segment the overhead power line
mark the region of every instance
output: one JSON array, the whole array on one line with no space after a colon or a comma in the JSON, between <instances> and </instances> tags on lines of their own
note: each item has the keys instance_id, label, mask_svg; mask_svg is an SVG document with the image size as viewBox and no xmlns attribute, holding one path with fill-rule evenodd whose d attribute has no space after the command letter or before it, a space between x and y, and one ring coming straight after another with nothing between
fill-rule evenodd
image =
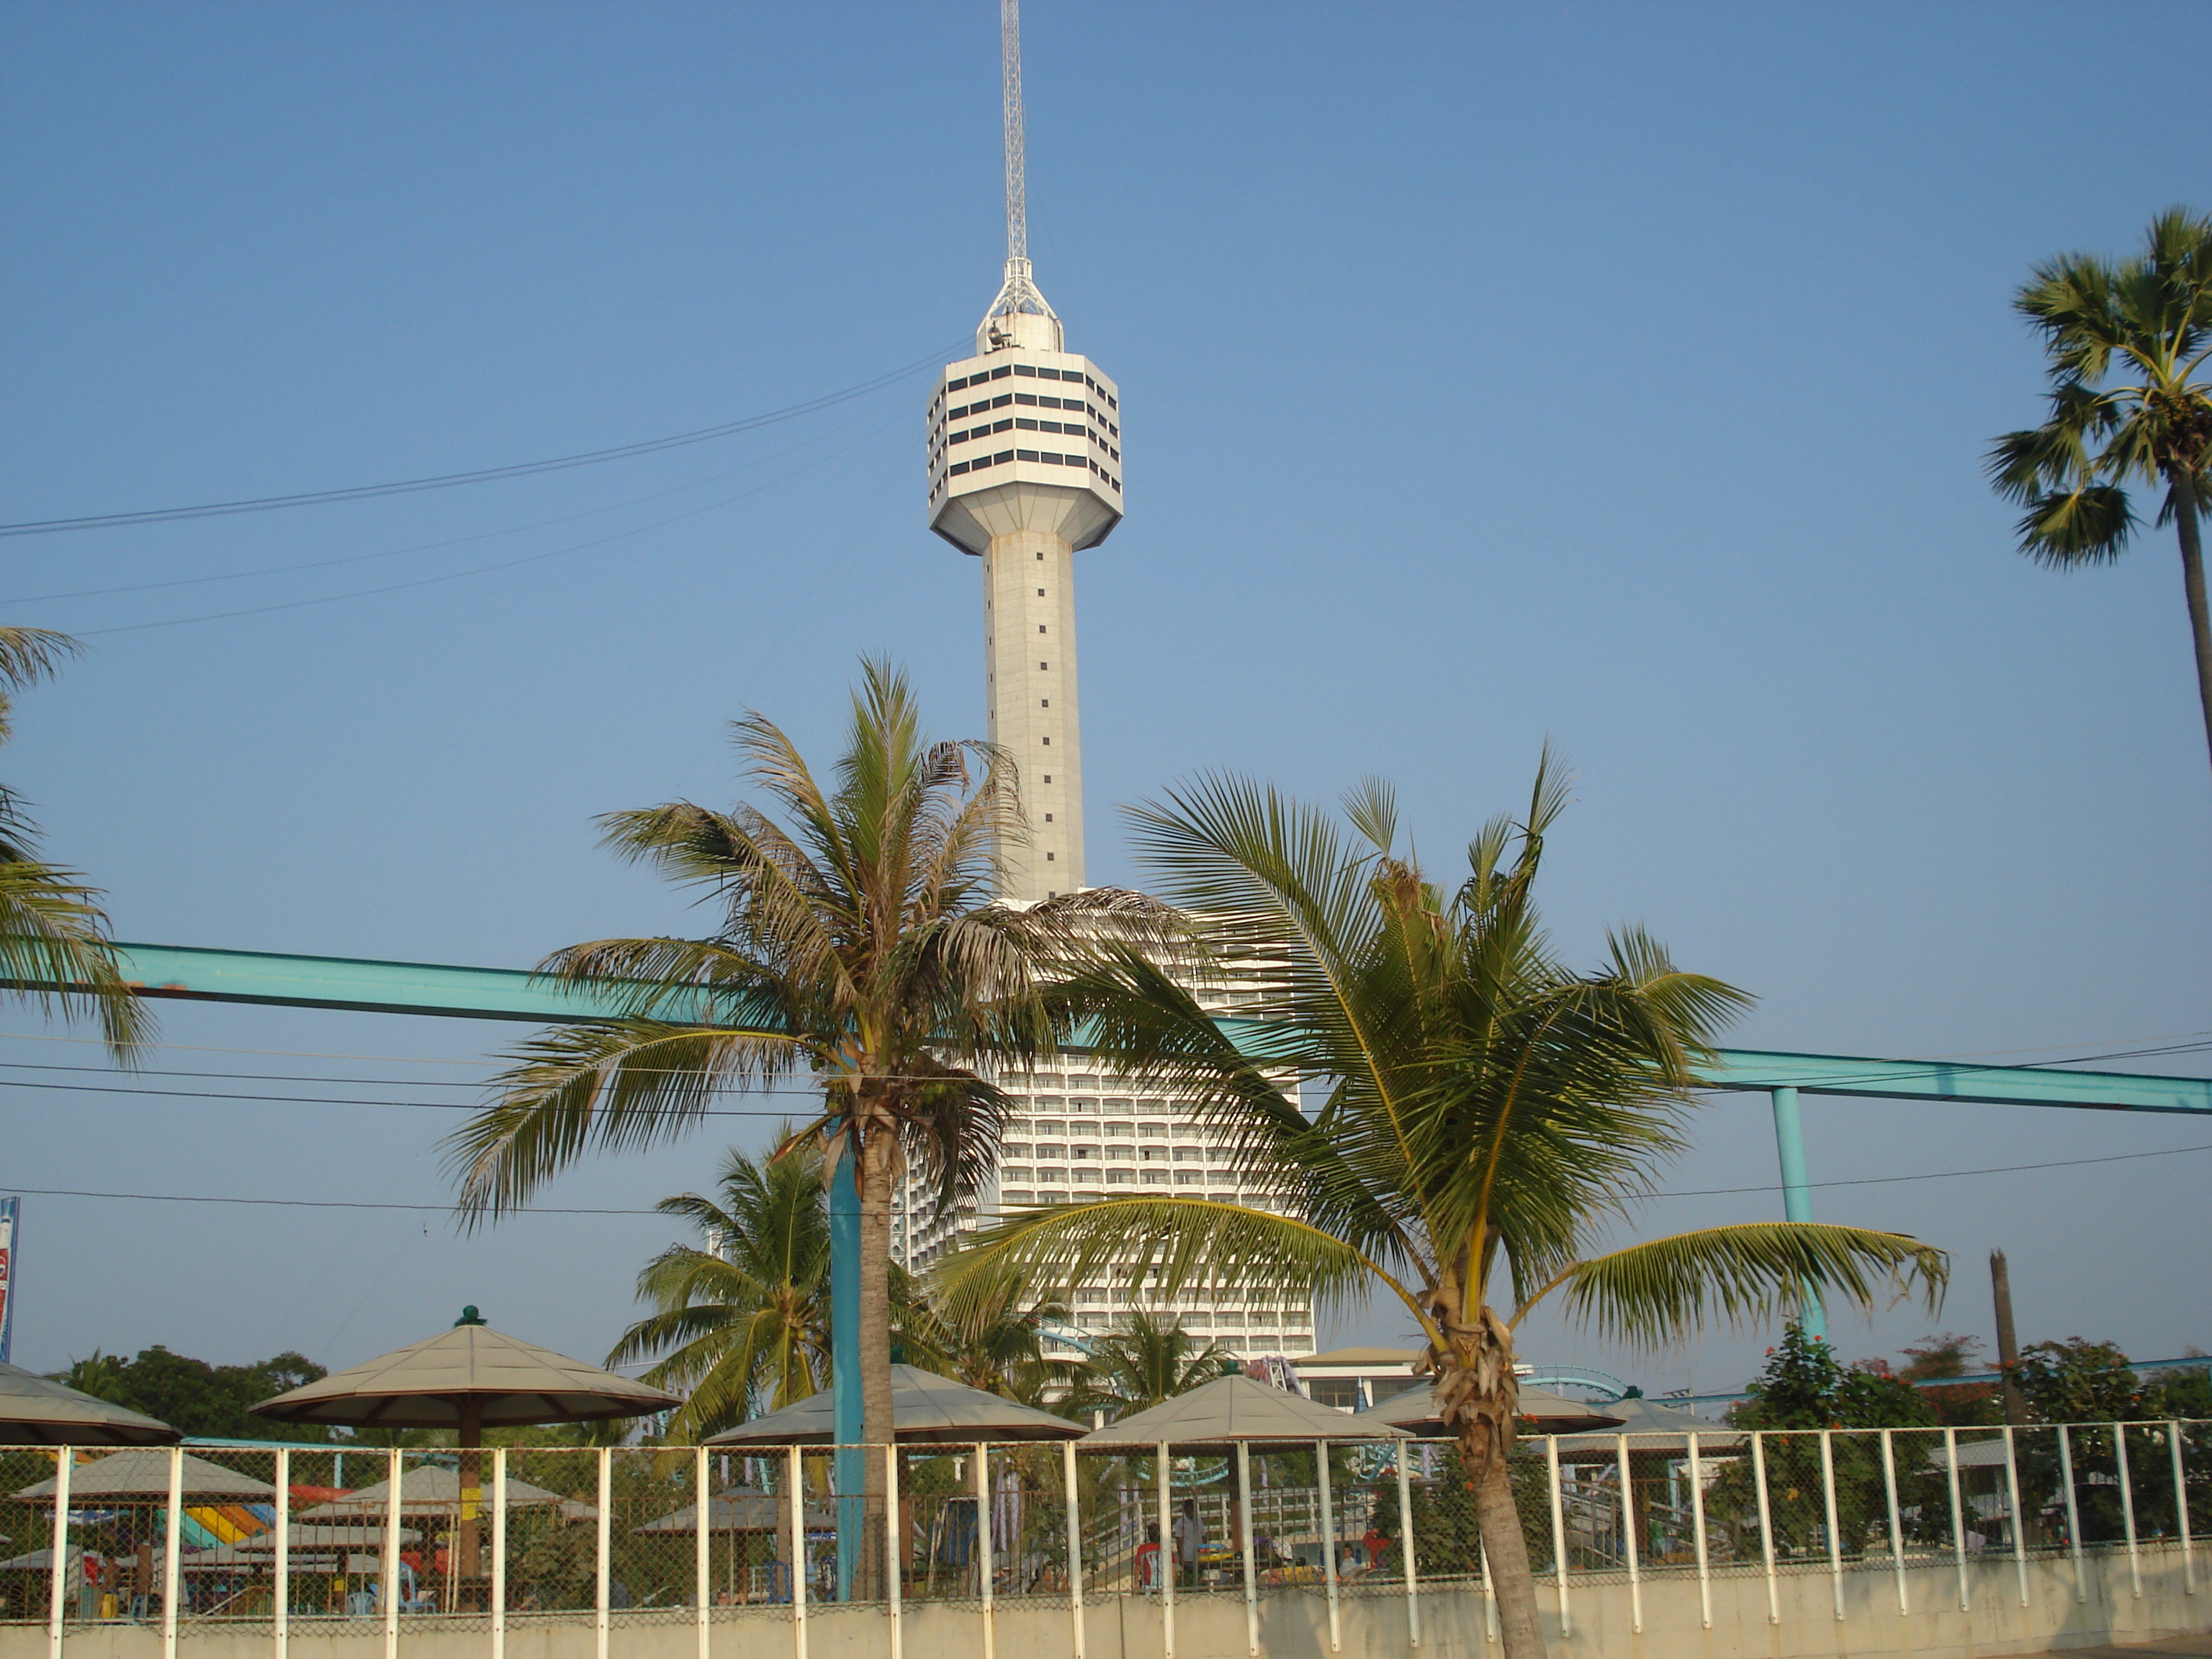
<instances>
[{"instance_id":1,"label":"overhead power line","mask_svg":"<svg viewBox=\"0 0 2212 1659\"><path fill-rule=\"evenodd\" d=\"M767 413L684 433L608 448L496 467L337 489L155 509L0 524L0 537L40 535L90 529L142 526L380 498L549 473L620 460L702 443L798 418L882 390L942 362L965 346L964 340L859 385Z\"/></svg>"},{"instance_id":2,"label":"overhead power line","mask_svg":"<svg viewBox=\"0 0 2212 1659\"><path fill-rule=\"evenodd\" d=\"M115 1192L83 1189L48 1189L12 1185L8 1190L20 1195L69 1197L107 1200L324 1209L366 1210L459 1214L460 1206L438 1204ZM2212 1142L2200 1146L2027 1164L1813 1182L1814 1188L1832 1188L1976 1176L2113 1163L2212 1151ZM665 1213L657 1209L580 1206L531 1208L512 1212L517 1214L645 1216ZM1675 1198L1781 1191L1776 1185L1654 1194L1652 1198Z\"/></svg>"},{"instance_id":3,"label":"overhead power line","mask_svg":"<svg viewBox=\"0 0 2212 1659\"><path fill-rule=\"evenodd\" d=\"M538 563L550 559L610 544L694 519L764 493L823 465L872 438L884 422L853 443L805 463L775 478L673 515L573 544L494 562L390 584L295 600L145 623L77 630L80 637L143 631L313 607L424 587Z\"/></svg>"}]
</instances>

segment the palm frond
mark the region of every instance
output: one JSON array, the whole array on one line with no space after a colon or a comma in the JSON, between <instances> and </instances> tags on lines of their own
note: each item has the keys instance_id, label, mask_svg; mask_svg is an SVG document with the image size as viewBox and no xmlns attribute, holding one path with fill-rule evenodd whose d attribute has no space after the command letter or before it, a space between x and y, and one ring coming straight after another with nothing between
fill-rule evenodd
<instances>
[{"instance_id":1,"label":"palm frond","mask_svg":"<svg viewBox=\"0 0 2212 1659\"><path fill-rule=\"evenodd\" d=\"M1351 1246L1304 1221L1234 1204L1192 1199L1134 1197L1020 1211L993 1227L981 1229L940 1265L936 1282L946 1295L957 1295L969 1278L1018 1267L1066 1285L1116 1279L1171 1298L1187 1290L1228 1285L1316 1297L1333 1305L1357 1303L1379 1281L1420 1310L1397 1279Z\"/></svg>"},{"instance_id":2,"label":"palm frond","mask_svg":"<svg viewBox=\"0 0 2212 1659\"><path fill-rule=\"evenodd\" d=\"M1939 1310L1948 1276L1947 1253L1905 1235L1822 1224L1783 1222L1724 1226L1656 1239L1575 1264L1517 1307L1515 1323L1556 1290L1566 1316L1586 1323L1601 1336L1646 1346L1657 1346L1717 1319L1735 1327L1774 1316L1796 1305L1806 1288L1871 1311L1883 1298L1903 1299L1917 1291L1931 1314Z\"/></svg>"},{"instance_id":3,"label":"palm frond","mask_svg":"<svg viewBox=\"0 0 2212 1659\"><path fill-rule=\"evenodd\" d=\"M51 1017L94 1018L115 1060L133 1066L155 1030L155 1016L121 975L107 933L107 920L99 902L103 894L74 872L35 860L0 861L0 984L10 987Z\"/></svg>"},{"instance_id":4,"label":"palm frond","mask_svg":"<svg viewBox=\"0 0 2212 1659\"><path fill-rule=\"evenodd\" d=\"M639 1150L673 1139L695 1127L717 1092L785 1074L811 1058L804 1044L780 1033L730 1032L633 1019L550 1029L513 1050L513 1063L495 1083L495 1098L443 1142L449 1165L461 1178L459 1208L471 1226L524 1206L538 1188L589 1147L608 1152Z\"/></svg>"}]
</instances>

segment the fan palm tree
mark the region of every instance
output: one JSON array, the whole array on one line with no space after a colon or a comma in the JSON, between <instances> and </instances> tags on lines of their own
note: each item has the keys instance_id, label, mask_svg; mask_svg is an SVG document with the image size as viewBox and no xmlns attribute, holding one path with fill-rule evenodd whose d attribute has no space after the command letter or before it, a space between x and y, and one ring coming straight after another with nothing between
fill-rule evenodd
<instances>
[{"instance_id":1,"label":"fan palm tree","mask_svg":"<svg viewBox=\"0 0 2212 1659\"><path fill-rule=\"evenodd\" d=\"M1174 1316L1160 1318L1138 1309L1095 1340L1091 1358L1076 1377L1060 1409L1080 1420L1103 1412L1109 1422L1140 1412L1218 1378L1237 1364L1230 1352L1209 1339L1202 1341L1187 1332Z\"/></svg>"},{"instance_id":2,"label":"fan palm tree","mask_svg":"<svg viewBox=\"0 0 2212 1659\"><path fill-rule=\"evenodd\" d=\"M645 1267L637 1280L638 1296L657 1311L629 1327L607 1358L610 1366L658 1357L643 1381L687 1394L686 1403L672 1417L666 1434L677 1444L694 1441L747 1419L760 1405L775 1410L814 1394L829 1381L830 1357L829 1291L830 1231L818 1148L803 1144L781 1158L759 1159L733 1149L725 1155L713 1197L690 1192L660 1200L658 1211L690 1221L701 1242L671 1245Z\"/></svg>"},{"instance_id":3,"label":"fan palm tree","mask_svg":"<svg viewBox=\"0 0 2212 1659\"><path fill-rule=\"evenodd\" d=\"M449 1139L465 1213L484 1219L514 1210L587 1150L638 1151L691 1130L719 1094L807 1079L822 1092L821 1115L801 1129L830 1164L850 1153L860 1210L860 1354L866 1440L891 1439L889 1338L891 1200L910 1164L945 1202L990 1168L1008 1100L987 1073L1025 1066L1054 1048L1071 1006L1048 994L1048 979L1098 917L1157 909L1133 895L1069 894L1022 911L991 902L1005 850L1024 832L1012 763L990 744L927 740L904 673L871 659L854 692L846 745L830 781L819 780L785 732L757 713L735 722L735 738L753 782L782 817L745 805L726 813L684 801L608 816L605 844L700 891L718 915L710 937L606 939L558 951L538 970L554 981L590 981L627 1001L623 1019L552 1029L520 1047L488 1104Z\"/></svg>"},{"instance_id":4,"label":"fan palm tree","mask_svg":"<svg viewBox=\"0 0 2212 1659\"><path fill-rule=\"evenodd\" d=\"M1253 963L1259 1030L1234 1042L1197 1004L1188 970L1170 975L1134 951L1102 956L1079 992L1097 1010L1097 1046L1127 1071L1192 1099L1234 1152L1246 1184L1270 1190L1267 1206L1152 1194L1025 1212L980 1233L957 1261L973 1272L1015 1261L1076 1283L1115 1271L1172 1297L1183 1285L1237 1285L1347 1302L1380 1289L1398 1300L1423 1334L1437 1407L1459 1442L1497 1586L1507 1659L1541 1659L1534 1592L1508 1468L1516 1408L1514 1328L1539 1306L1554 1306L1610 1338L1657 1344L1715 1317L1747 1321L1795 1304L1808 1287L1860 1305L1917 1281L1933 1303L1947 1271L1942 1254L1901 1234L1786 1222L1712 1228L1601 1252L1604 1235L1652 1190L1656 1170L1680 1149L1698 1068L1721 1024L1749 1000L1720 981L1681 971L1641 930L1620 931L1595 972L1568 968L1543 935L1534 896L1546 836L1565 802L1564 785L1547 754L1524 819L1493 821L1471 843L1468 876L1447 893L1396 843L1395 805L1386 787L1370 783L1346 803L1350 826L1251 782L1212 777L1131 815L1161 892L1200 917L1225 974ZM1310 1119L1285 1066L1326 1084L1326 1099Z\"/></svg>"},{"instance_id":5,"label":"fan palm tree","mask_svg":"<svg viewBox=\"0 0 2212 1659\"><path fill-rule=\"evenodd\" d=\"M78 872L45 863L39 856L40 832L16 792L0 784L0 980L14 993L65 1018L94 1017L114 1058L127 1063L153 1032L153 1018L118 971L99 890L88 884ZM63 659L81 650L78 641L63 634L40 629L0 627L0 744L11 735L13 695L57 673Z\"/></svg>"},{"instance_id":6,"label":"fan palm tree","mask_svg":"<svg viewBox=\"0 0 2212 1659\"><path fill-rule=\"evenodd\" d=\"M2027 507L2018 526L2021 552L2061 569L2106 562L2119 556L2140 523L2126 486L2136 483L2162 493L2155 521L2172 524L2179 546L2208 746L2212 746L2212 608L2208 607L2202 540L2202 517L2212 508L2212 381L2204 372L2212 351L2212 218L2176 207L2153 220L2142 253L2114 264L2087 254L2069 254L2039 265L2014 302L2040 333L2049 363L2048 416L2041 427L2003 434L1988 458L1988 471L1999 493Z\"/></svg>"}]
</instances>

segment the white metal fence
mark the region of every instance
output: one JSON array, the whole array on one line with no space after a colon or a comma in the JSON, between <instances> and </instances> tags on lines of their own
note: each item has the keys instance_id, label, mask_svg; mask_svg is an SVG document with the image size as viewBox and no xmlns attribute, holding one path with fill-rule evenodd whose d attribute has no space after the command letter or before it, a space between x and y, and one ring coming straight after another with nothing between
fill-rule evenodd
<instances>
[{"instance_id":1,"label":"white metal fence","mask_svg":"<svg viewBox=\"0 0 2212 1659\"><path fill-rule=\"evenodd\" d=\"M1365 1632L1383 1612L1409 1648L1421 1645L1424 1598L1478 1596L1492 1636L1496 1613L1466 1478L1449 1443L1280 1444L1213 1456L1161 1446L1144 1456L1091 1455L1070 1443L777 1449L514 1448L483 1450L472 1470L454 1451L198 1447L142 1451L0 1448L0 1531L17 1553L0 1565L0 1620L15 1650L42 1626L52 1659L100 1631L157 1633L166 1659L197 1638L264 1641L273 1659L306 1636L380 1636L386 1659L414 1632L482 1640L489 1659L504 1659L509 1632L544 1625L591 1628L601 1659L617 1628L693 1626L704 1659L714 1626L735 1620L788 1624L794 1659L807 1659L808 1617L872 1609L892 1659L900 1659L903 1620L923 1607L979 1617L988 1655L994 1620L1011 1608L1064 1614L1072 1653L1084 1659L1085 1607L1120 1595L1153 1606L1166 1659L1176 1654L1177 1608L1242 1621L1253 1654L1270 1601L1305 1600L1334 1651L1355 1603ZM1524 1535L1559 1635L1573 1636L1577 1594L1620 1601L1640 1633L1654 1585L1653 1616L1713 1626L1717 1589L1738 1606L1762 1581L1768 1622L1808 1602L1893 1595L1899 1613L1968 1607L2001 1584L2028 1606L2031 1573L2069 1572L2076 1601L2121 1563L2137 1598L2149 1563L2197 1595L2201 1527L2212 1502L2212 1422L2174 1421L2025 1428L1570 1437L1523 1441L1512 1468Z\"/></svg>"}]
</instances>

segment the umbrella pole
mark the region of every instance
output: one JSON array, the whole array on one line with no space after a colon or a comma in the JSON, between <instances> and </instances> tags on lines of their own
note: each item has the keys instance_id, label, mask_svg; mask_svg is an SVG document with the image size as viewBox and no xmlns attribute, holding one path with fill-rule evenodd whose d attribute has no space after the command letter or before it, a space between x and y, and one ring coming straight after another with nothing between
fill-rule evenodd
<instances>
[{"instance_id":1,"label":"umbrella pole","mask_svg":"<svg viewBox=\"0 0 2212 1659\"><path fill-rule=\"evenodd\" d=\"M453 1572L458 1581L473 1582L481 1573L480 1514L482 1503L481 1457L483 1402L480 1397L464 1396L459 1402L458 1545Z\"/></svg>"}]
</instances>

